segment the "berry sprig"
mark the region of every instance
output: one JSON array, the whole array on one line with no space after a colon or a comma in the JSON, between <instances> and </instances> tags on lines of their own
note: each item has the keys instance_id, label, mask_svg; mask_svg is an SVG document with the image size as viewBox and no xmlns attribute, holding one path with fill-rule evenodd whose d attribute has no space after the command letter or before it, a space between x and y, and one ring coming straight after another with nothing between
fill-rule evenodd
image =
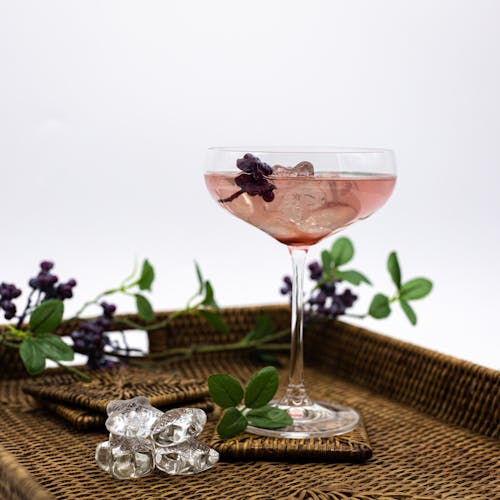
<instances>
[{"instance_id":1,"label":"berry sprig","mask_svg":"<svg viewBox=\"0 0 500 500\"><path fill-rule=\"evenodd\" d=\"M368 312L361 314L351 314L348 310L353 307L358 298L350 289L343 286L344 282L359 286L363 283L371 285L371 281L363 274L353 269L347 270L342 267L351 261L355 253L353 244L347 237L341 237L334 242L330 250L324 250L321 255L321 264L315 260L309 265L310 279L316 283L304 305L305 319L308 321L323 317L330 318L336 318L344 315L359 318L364 318L368 316L378 319L387 318L391 313L391 303L398 302L412 325L416 325L417 321L416 313L408 302L423 298L431 292L433 286L431 281L426 278L416 278L402 284L401 279L401 271L397 255L394 251L388 256L387 267L393 282L396 286L396 292L392 297L379 293L375 294L370 304ZM290 276L285 276L280 291L283 295L291 295L292 289L292 282Z\"/></svg>"},{"instance_id":2,"label":"berry sprig","mask_svg":"<svg viewBox=\"0 0 500 500\"><path fill-rule=\"evenodd\" d=\"M247 153L241 158L237 160L237 168L244 172L235 178L235 183L241 189L227 198L218 200L219 202L224 203L231 202L245 192L250 196L261 196L265 202L269 202L273 201L275 196L273 191L277 188L267 178L273 174L272 168L269 165L250 153Z\"/></svg>"},{"instance_id":3,"label":"berry sprig","mask_svg":"<svg viewBox=\"0 0 500 500\"><path fill-rule=\"evenodd\" d=\"M93 319L81 322L77 330L71 333L71 337L74 351L87 356L87 366L92 370L112 367L115 363L105 354L105 347L111 343L107 332L111 326L116 308L115 304L110 304L106 302L101 302L102 311L101 315Z\"/></svg>"},{"instance_id":4,"label":"berry sprig","mask_svg":"<svg viewBox=\"0 0 500 500\"><path fill-rule=\"evenodd\" d=\"M72 279L69 280L65 283L58 282L59 280L57 276L51 273L51 271L54 267L54 263L49 261L42 261L40 264L40 270L37 276L29 280L29 285L34 291L38 291L42 295L41 302L52 299L66 300L73 297L73 289L77 284L76 280Z\"/></svg>"},{"instance_id":5,"label":"berry sprig","mask_svg":"<svg viewBox=\"0 0 500 500\"><path fill-rule=\"evenodd\" d=\"M5 319L9 320L15 317L17 311L17 307L13 300L17 298L22 294L21 290L17 288L14 284L0 283L0 309L4 310L4 315Z\"/></svg>"}]
</instances>

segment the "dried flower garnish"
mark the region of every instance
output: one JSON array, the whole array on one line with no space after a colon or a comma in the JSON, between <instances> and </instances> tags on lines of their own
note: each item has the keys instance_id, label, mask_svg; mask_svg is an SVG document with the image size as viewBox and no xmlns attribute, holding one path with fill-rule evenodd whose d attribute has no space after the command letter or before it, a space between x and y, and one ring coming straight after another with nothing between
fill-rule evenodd
<instances>
[{"instance_id":1,"label":"dried flower garnish","mask_svg":"<svg viewBox=\"0 0 500 500\"><path fill-rule=\"evenodd\" d=\"M232 201L242 194L246 193L251 196L261 195L265 202L272 202L275 196L273 192L277 187L267 179L273 174L273 169L268 165L250 153L247 153L241 158L237 160L237 167L244 172L235 178L235 182L240 189L227 198L218 200L220 202L224 203Z\"/></svg>"}]
</instances>

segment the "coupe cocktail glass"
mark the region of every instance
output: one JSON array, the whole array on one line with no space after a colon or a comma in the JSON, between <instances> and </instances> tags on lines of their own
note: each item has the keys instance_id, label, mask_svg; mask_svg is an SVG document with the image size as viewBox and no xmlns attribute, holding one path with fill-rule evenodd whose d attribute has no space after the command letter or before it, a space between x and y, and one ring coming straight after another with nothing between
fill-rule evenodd
<instances>
[{"instance_id":1,"label":"coupe cocktail glass","mask_svg":"<svg viewBox=\"0 0 500 500\"><path fill-rule=\"evenodd\" d=\"M288 411L294 421L292 425L281 429L273 430L249 427L248 431L263 435L290 438L319 437L345 433L353 429L359 421L359 414L351 408L332 402L312 401L306 392L303 373L303 279L305 259L309 247L360 219L365 219L382 206L391 195L396 181L395 159L392 151L383 149L316 147L293 148L287 147L223 147L208 150L205 180L209 191L218 204L237 217L257 227L288 247L292 260L291 351L288 386L282 398L271 403Z\"/></svg>"}]
</instances>

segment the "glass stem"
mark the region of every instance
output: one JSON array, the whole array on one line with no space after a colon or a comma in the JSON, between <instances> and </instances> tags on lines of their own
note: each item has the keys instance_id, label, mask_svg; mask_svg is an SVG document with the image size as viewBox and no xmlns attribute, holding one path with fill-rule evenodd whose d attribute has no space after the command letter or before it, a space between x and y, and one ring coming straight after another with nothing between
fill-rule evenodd
<instances>
[{"instance_id":1,"label":"glass stem","mask_svg":"<svg viewBox=\"0 0 500 500\"><path fill-rule=\"evenodd\" d=\"M293 272L292 279L291 323L291 339L289 380L285 395L281 398L280 405L293 406L306 406L311 405L311 401L307 394L304 384L303 365L303 290L304 266L308 248L299 248L289 247L289 251L291 256Z\"/></svg>"}]
</instances>

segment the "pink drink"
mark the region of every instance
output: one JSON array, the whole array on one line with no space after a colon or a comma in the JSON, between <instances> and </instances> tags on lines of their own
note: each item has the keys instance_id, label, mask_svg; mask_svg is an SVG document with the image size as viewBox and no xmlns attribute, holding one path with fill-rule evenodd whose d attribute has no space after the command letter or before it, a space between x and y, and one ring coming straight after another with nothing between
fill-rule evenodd
<instances>
[{"instance_id":1,"label":"pink drink","mask_svg":"<svg viewBox=\"0 0 500 500\"><path fill-rule=\"evenodd\" d=\"M371 174L340 174L317 172L312 176L297 177L281 176L269 176L269 181L276 186L274 193L275 197L273 201L267 202L260 196L250 196L245 192L231 201L221 202L240 190L234 180L238 173L213 172L205 174L205 180L212 197L229 212L264 231L282 243L290 246L305 247L312 245L329 235L334 233L360 219L367 218L384 204L392 193L396 179L394 175Z\"/></svg>"}]
</instances>

